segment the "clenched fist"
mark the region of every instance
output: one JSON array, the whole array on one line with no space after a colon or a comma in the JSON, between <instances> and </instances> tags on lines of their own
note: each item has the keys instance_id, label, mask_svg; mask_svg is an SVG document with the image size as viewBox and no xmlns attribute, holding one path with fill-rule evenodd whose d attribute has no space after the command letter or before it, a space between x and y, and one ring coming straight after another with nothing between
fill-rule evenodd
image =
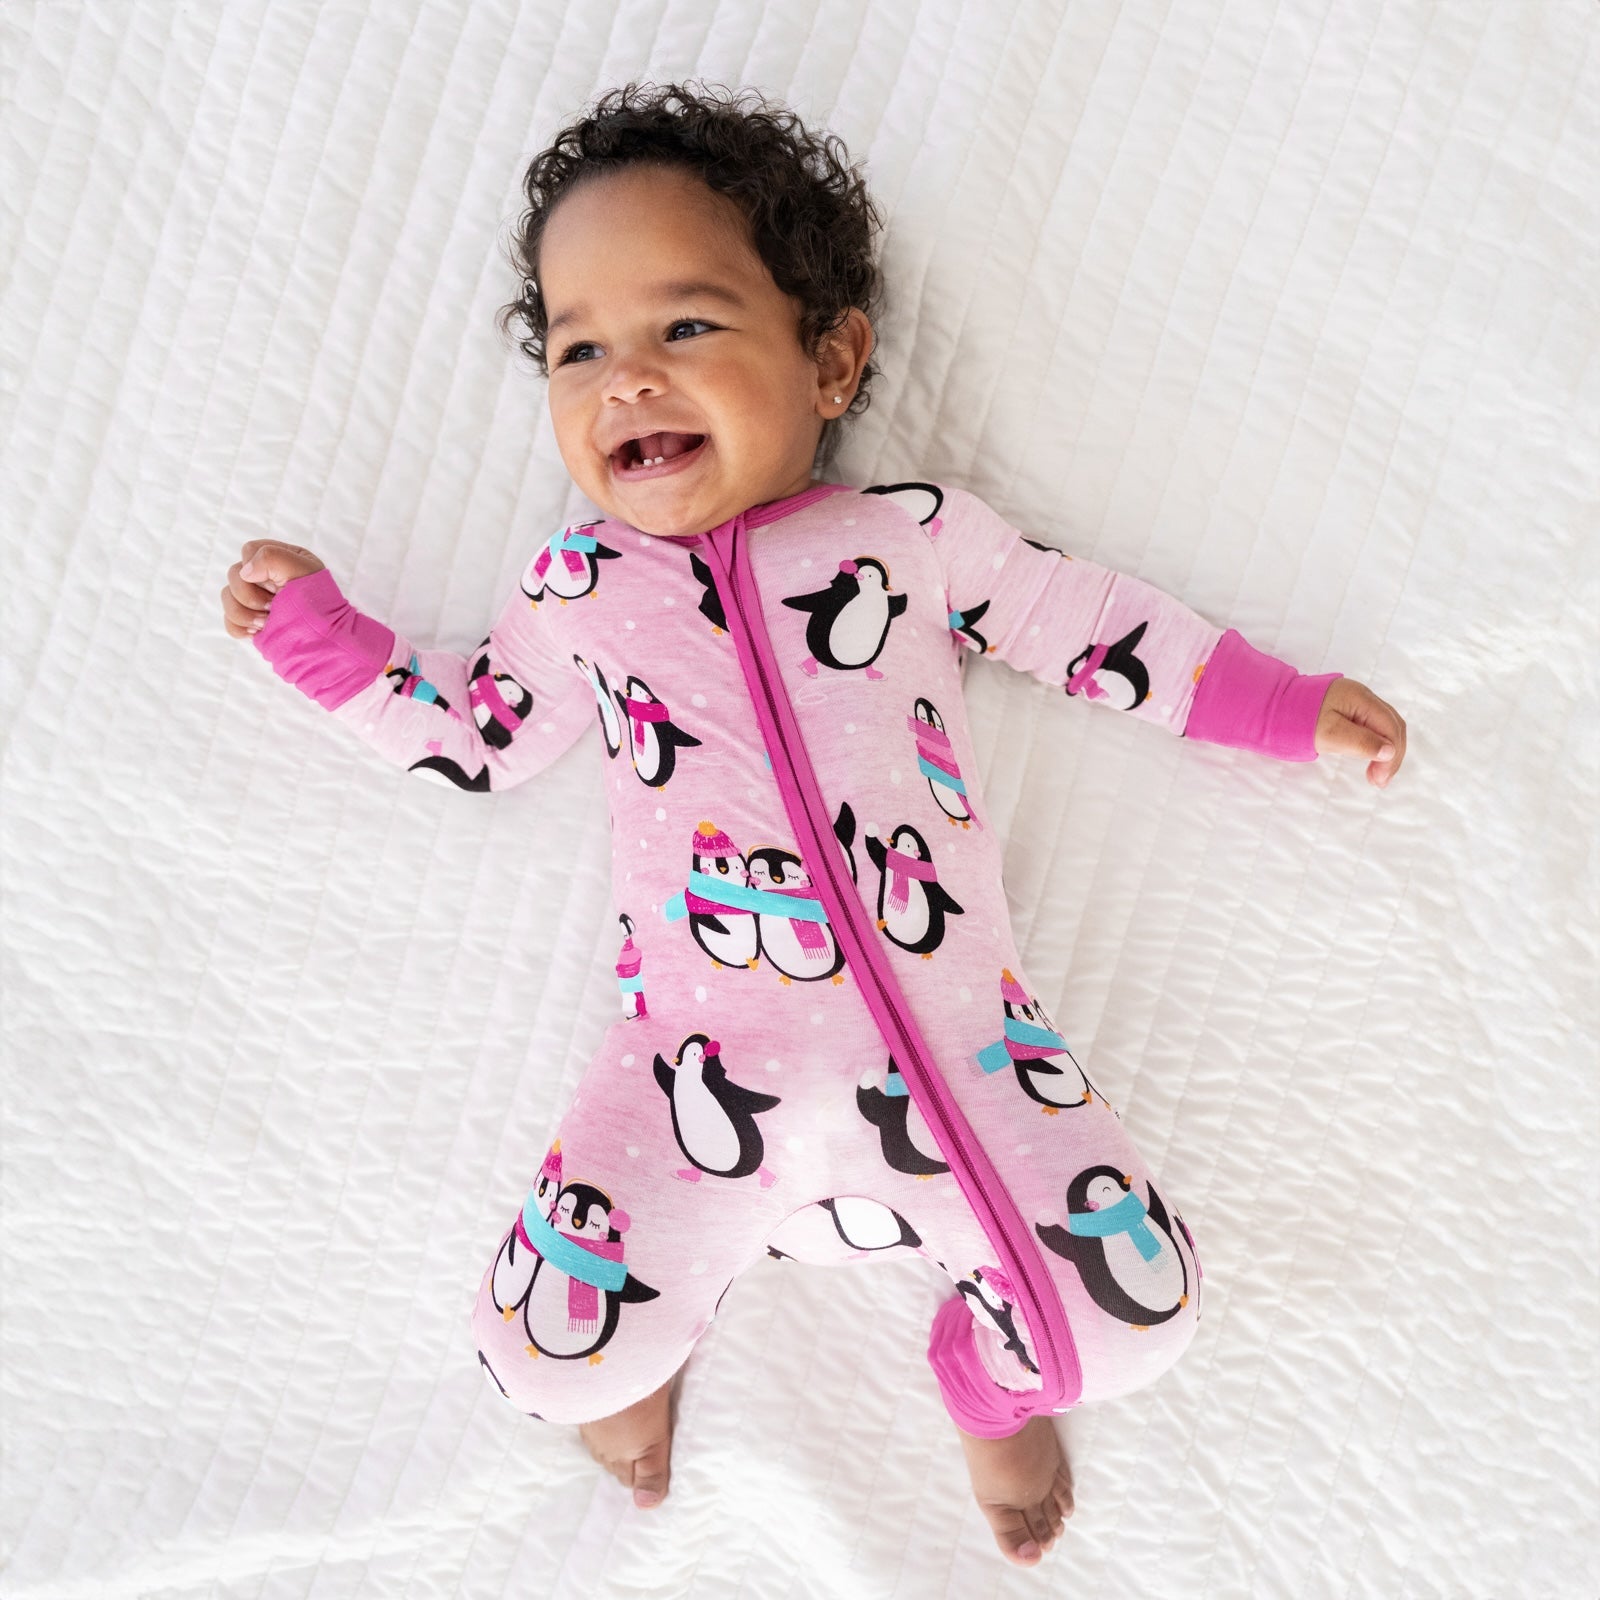
<instances>
[{"instance_id":1,"label":"clenched fist","mask_svg":"<svg viewBox=\"0 0 1600 1600\"><path fill-rule=\"evenodd\" d=\"M301 547L270 540L252 540L241 547L241 560L228 569L228 583L221 591L225 628L232 638L249 638L263 626L274 594L290 580L322 570L325 564L311 552Z\"/></svg>"},{"instance_id":2,"label":"clenched fist","mask_svg":"<svg viewBox=\"0 0 1600 1600\"><path fill-rule=\"evenodd\" d=\"M1367 760L1367 782L1385 789L1402 764L1406 748L1406 725L1400 714L1364 685L1347 678L1338 678L1330 685L1320 711L1314 738L1317 752L1353 755Z\"/></svg>"}]
</instances>

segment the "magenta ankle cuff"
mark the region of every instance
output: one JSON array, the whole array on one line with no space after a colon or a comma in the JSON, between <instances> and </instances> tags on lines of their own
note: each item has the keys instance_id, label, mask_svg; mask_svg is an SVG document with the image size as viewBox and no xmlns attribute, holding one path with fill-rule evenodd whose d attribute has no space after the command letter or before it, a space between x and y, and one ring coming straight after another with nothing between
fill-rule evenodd
<instances>
[{"instance_id":1,"label":"magenta ankle cuff","mask_svg":"<svg viewBox=\"0 0 1600 1600\"><path fill-rule=\"evenodd\" d=\"M965 1298L959 1294L941 1304L931 1326L927 1357L934 1372L947 1412L959 1427L975 1437L996 1438L1012 1436L1028 1423L1038 1395L1002 1389L985 1370L973 1342L975 1320Z\"/></svg>"}]
</instances>

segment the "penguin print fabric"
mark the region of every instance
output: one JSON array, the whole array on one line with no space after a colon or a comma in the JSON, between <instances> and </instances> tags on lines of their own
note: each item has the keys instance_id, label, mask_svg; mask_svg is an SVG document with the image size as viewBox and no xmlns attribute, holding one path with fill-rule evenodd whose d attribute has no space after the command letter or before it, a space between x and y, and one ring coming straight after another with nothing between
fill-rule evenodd
<instances>
[{"instance_id":1,"label":"penguin print fabric","mask_svg":"<svg viewBox=\"0 0 1600 1600\"><path fill-rule=\"evenodd\" d=\"M1041 1317L1065 1315L1079 1371L1075 1401L1117 1395L1159 1376L1194 1335L1202 1281L1191 1237L1029 982L1009 925L998 835L988 826L960 684L964 652L993 657L1053 685L1065 700L1112 709L1182 735L1221 632L1151 586L1025 538L975 496L947 486L904 482L860 492L822 484L702 535L669 539L603 519L563 530L538 547L490 634L467 654L418 647L350 607L326 570L284 585L255 644L277 670L396 766L470 793L496 793L535 776L596 724L612 828L618 1015L599 1042L532 1188L485 1273L472 1322L486 1377L521 1410L561 1423L607 1416L653 1391L683 1362L737 1274L759 1258L854 1262L917 1253L943 1266L955 1287L935 1326L934 1368L957 1420L981 1415L981 1394L1020 1395L1041 1386ZM871 941L968 1132L918 1102L898 1041L881 1032L845 932ZM746 676L751 615L725 580L733 528L778 681ZM1023 1224L998 1240L983 1221L985 1185L1000 1184ZM800 748L769 748L771 697L788 702ZM779 778L804 767L817 789L805 802ZM1048 1281L1058 1299L1050 1312L1029 1284Z\"/></svg>"}]
</instances>

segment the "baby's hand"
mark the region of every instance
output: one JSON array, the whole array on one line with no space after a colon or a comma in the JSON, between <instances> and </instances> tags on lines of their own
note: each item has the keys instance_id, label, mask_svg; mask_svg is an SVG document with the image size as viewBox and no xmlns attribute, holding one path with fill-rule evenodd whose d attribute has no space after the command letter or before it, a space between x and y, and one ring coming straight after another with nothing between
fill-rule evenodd
<instances>
[{"instance_id":1,"label":"baby's hand","mask_svg":"<svg viewBox=\"0 0 1600 1600\"><path fill-rule=\"evenodd\" d=\"M221 592L226 631L232 638L246 638L256 633L265 622L273 593L292 579L322 570L325 564L311 552L301 547L275 541L253 540L242 545L241 560L228 569L228 582Z\"/></svg>"},{"instance_id":2,"label":"baby's hand","mask_svg":"<svg viewBox=\"0 0 1600 1600\"><path fill-rule=\"evenodd\" d=\"M1314 736L1317 753L1348 754L1368 758L1367 781L1384 789L1402 765L1406 747L1406 724L1397 712L1363 685L1346 677L1332 681L1322 704Z\"/></svg>"}]
</instances>

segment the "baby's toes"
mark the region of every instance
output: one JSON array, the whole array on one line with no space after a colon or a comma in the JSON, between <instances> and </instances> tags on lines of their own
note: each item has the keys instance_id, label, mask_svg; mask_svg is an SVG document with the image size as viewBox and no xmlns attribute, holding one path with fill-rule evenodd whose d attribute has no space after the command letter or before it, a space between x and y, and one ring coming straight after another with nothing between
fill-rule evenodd
<instances>
[{"instance_id":1,"label":"baby's toes","mask_svg":"<svg viewBox=\"0 0 1600 1600\"><path fill-rule=\"evenodd\" d=\"M649 1446L641 1456L632 1463L631 1485L635 1504L642 1508L649 1508L659 1503L667 1494L670 1475L670 1439L663 1439Z\"/></svg>"},{"instance_id":2,"label":"baby's toes","mask_svg":"<svg viewBox=\"0 0 1600 1600\"><path fill-rule=\"evenodd\" d=\"M998 1546L1007 1559L1018 1565L1029 1566L1036 1564L1052 1540L1044 1516L1032 1516L1024 1508L984 1506L984 1514L989 1522Z\"/></svg>"},{"instance_id":3,"label":"baby's toes","mask_svg":"<svg viewBox=\"0 0 1600 1600\"><path fill-rule=\"evenodd\" d=\"M1057 1471L1053 1486L1053 1496L1059 1515L1063 1518L1072 1516L1075 1508L1075 1500L1072 1479L1069 1471L1064 1467Z\"/></svg>"}]
</instances>

